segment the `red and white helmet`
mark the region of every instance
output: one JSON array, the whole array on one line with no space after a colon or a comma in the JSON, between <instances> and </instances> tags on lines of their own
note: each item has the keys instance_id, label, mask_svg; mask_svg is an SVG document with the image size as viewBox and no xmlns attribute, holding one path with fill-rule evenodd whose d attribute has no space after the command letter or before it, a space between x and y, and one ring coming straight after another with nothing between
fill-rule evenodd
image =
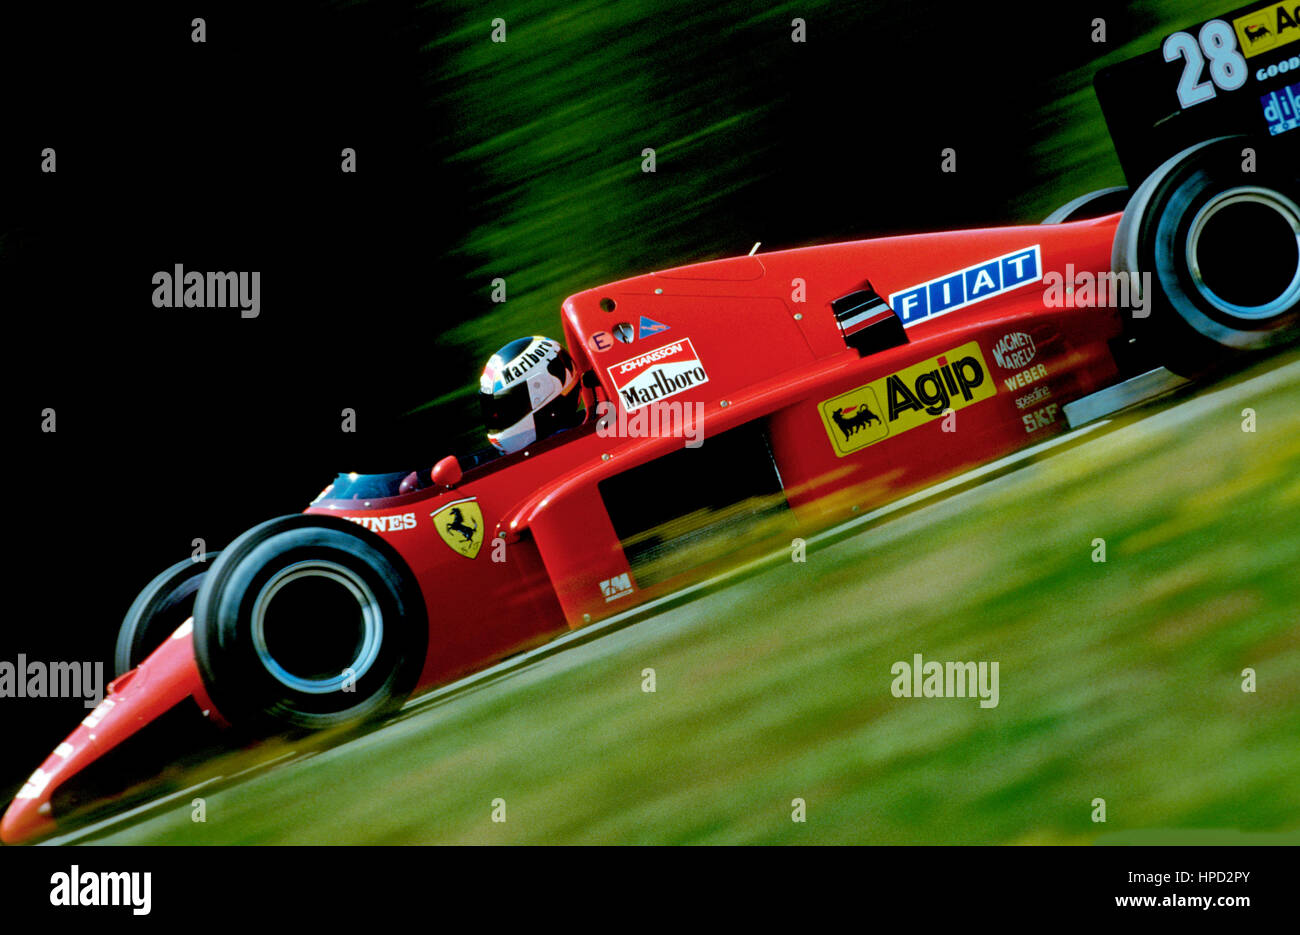
<instances>
[{"instance_id":1,"label":"red and white helmet","mask_svg":"<svg viewBox=\"0 0 1300 935\"><path fill-rule=\"evenodd\" d=\"M579 376L570 355L558 341L541 336L532 336L513 340L489 358L480 379L480 400L488 441L502 453L512 453L573 424L580 396Z\"/></svg>"}]
</instances>

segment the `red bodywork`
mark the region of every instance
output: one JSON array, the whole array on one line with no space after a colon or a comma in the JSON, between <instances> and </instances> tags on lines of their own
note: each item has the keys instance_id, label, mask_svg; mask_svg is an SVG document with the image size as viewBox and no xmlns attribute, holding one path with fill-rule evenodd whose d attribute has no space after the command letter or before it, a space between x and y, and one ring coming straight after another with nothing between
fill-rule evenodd
<instances>
[{"instance_id":1,"label":"red bodywork","mask_svg":"<svg viewBox=\"0 0 1300 935\"><path fill-rule=\"evenodd\" d=\"M706 376L665 401L703 405L703 444L693 452L703 471L727 468L709 461L710 439L743 425L759 425L780 485L783 536L814 532L1065 430L1060 406L1116 382L1120 375L1108 344L1122 333L1115 308L1046 308L1041 280L994 292L970 305L906 324L907 343L864 355L847 344L831 303L869 285L883 298L1037 245L1041 273L1108 273L1118 214L1075 223L902 236L715 261L632 278L571 296L563 305L564 341L581 371L594 370L600 381L599 397L624 406L609 369L646 353L686 341ZM642 582L598 484L683 449L683 437L610 437L590 419L583 425L468 473L453 488L429 487L406 495L369 501L319 499L307 509L364 522L400 552L423 590L430 623L429 650L418 689L442 684L567 631L663 595L717 569L705 562ZM219 719L203 690L186 628L111 689L110 695L43 765L3 817L0 840L25 841L53 830L50 797L60 783L187 696ZM895 423L886 411L891 374L912 385L912 366L930 362L930 388L960 389L943 370L974 343L984 374L976 398L955 409L956 426L935 414L906 410ZM473 499L482 515L479 549L471 559L446 542L433 517L448 504ZM664 498L664 521L673 520L672 492L648 486L643 498ZM632 341L614 338L622 322L632 325ZM1004 367L1008 345L1019 350ZM836 428L833 411L850 427ZM862 389L880 380L874 396Z\"/></svg>"}]
</instances>

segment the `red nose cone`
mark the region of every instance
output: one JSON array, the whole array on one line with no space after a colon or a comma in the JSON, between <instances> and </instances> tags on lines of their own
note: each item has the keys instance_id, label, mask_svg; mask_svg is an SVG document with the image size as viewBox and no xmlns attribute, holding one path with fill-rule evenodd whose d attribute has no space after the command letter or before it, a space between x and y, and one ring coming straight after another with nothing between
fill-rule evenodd
<instances>
[{"instance_id":1,"label":"red nose cone","mask_svg":"<svg viewBox=\"0 0 1300 935\"><path fill-rule=\"evenodd\" d=\"M6 844L20 843L47 835L55 829L55 823L49 815L49 800L16 798L5 813L0 825L0 841Z\"/></svg>"},{"instance_id":2,"label":"red nose cone","mask_svg":"<svg viewBox=\"0 0 1300 935\"><path fill-rule=\"evenodd\" d=\"M195 698L205 711L211 710L194 657L190 621L186 622L133 672L110 684L108 694L26 782L0 820L0 841L6 844L26 843L55 831L58 817L52 812L51 799L58 788L104 754L152 723L187 698ZM213 720L221 723L218 715L212 710Z\"/></svg>"}]
</instances>

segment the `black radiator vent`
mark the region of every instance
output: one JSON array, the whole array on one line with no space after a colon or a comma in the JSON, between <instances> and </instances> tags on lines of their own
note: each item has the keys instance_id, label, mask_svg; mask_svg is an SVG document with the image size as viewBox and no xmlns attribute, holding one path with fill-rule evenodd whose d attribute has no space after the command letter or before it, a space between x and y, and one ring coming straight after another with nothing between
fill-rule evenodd
<instances>
[{"instance_id":1,"label":"black radiator vent","mask_svg":"<svg viewBox=\"0 0 1300 935\"><path fill-rule=\"evenodd\" d=\"M723 557L743 551L747 546L772 537L789 537L793 521L762 422L751 422L716 436L706 436L698 449L684 448L599 482L598 487L638 586L644 588Z\"/></svg>"},{"instance_id":2,"label":"black radiator vent","mask_svg":"<svg viewBox=\"0 0 1300 935\"><path fill-rule=\"evenodd\" d=\"M907 343L907 337L901 321L881 296L867 283L865 288L851 293L835 300L831 303L837 324L848 346L855 349L863 356L891 347Z\"/></svg>"}]
</instances>

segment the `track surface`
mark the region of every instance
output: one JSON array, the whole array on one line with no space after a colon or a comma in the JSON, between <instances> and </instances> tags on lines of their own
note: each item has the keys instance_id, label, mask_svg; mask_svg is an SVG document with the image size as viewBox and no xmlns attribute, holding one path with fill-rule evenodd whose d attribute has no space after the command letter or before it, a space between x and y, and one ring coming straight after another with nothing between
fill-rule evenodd
<instances>
[{"instance_id":1,"label":"track surface","mask_svg":"<svg viewBox=\"0 0 1300 935\"><path fill-rule=\"evenodd\" d=\"M1299 812L1300 726L1300 590L1293 579L1300 552L1300 361L1293 355L1270 366L1083 430L811 539L805 564L782 555L580 632L414 701L382 729L329 746L263 751L274 761L232 766L170 797L55 838L48 843L787 842L1088 841L1100 833L1148 828L1282 830ZM927 660L998 660L1001 673L999 706L982 709L975 700L894 698L890 666L919 652ZM1106 798L1112 814L1105 826L1089 819L1094 798ZM1258 671L1257 692L1241 692L1241 669ZM795 798L807 802L808 821L790 821ZM1243 408L1256 410L1256 432L1241 431ZM1107 562L1093 562L1096 538L1107 539ZM196 798L204 799L206 822L191 821ZM496 800L505 801L506 822L491 820ZM657 690L641 690L652 667Z\"/></svg>"}]
</instances>

